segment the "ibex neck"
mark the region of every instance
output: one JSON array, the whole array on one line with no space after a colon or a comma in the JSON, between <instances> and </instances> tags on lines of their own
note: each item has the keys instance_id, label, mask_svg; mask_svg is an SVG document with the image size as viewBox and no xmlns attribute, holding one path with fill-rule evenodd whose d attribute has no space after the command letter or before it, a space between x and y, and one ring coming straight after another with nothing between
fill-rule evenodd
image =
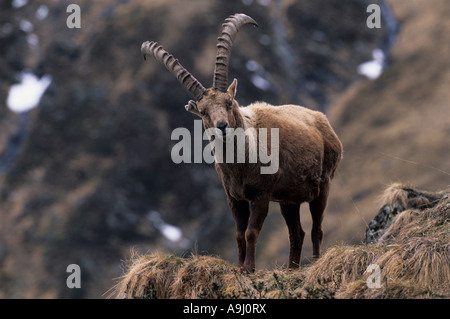
<instances>
[{"instance_id":1,"label":"ibex neck","mask_svg":"<svg viewBox=\"0 0 450 319\"><path fill-rule=\"evenodd\" d=\"M247 165L242 163L256 163L256 160L250 159L249 149L252 147L256 147L256 141L257 135L255 129L255 114L251 108L243 107L235 107L233 110L233 114L235 118L235 126L230 134L234 135L232 139L229 139L221 145L220 151L214 155L220 157L220 159L216 158L216 164L220 167L223 172L228 172L228 174L232 174L244 175ZM230 150L229 147L233 148L231 155L227 154ZM252 154L256 154L256 151L252 148Z\"/></svg>"},{"instance_id":2,"label":"ibex neck","mask_svg":"<svg viewBox=\"0 0 450 319\"><path fill-rule=\"evenodd\" d=\"M255 127L255 122L254 115L255 117L254 111L247 107L239 107L234 109L234 114L236 121L236 128L243 128L244 130Z\"/></svg>"}]
</instances>

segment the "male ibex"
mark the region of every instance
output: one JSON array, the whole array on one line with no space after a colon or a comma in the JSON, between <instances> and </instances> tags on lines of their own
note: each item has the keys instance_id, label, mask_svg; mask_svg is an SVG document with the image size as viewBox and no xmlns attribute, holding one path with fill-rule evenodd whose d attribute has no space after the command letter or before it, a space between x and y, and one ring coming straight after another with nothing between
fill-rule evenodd
<instances>
[{"instance_id":1,"label":"male ibex","mask_svg":"<svg viewBox=\"0 0 450 319\"><path fill-rule=\"evenodd\" d=\"M304 201L309 203L313 223L311 235L313 246L313 258L317 259L320 254L320 247L323 235L321 225L328 195L330 182L341 159L342 145L329 123L324 114L294 105L273 106L260 102L254 103L246 107L240 107L235 99L237 86L236 78L228 87L228 66L233 42L238 31L245 24L257 25L253 19L243 14L236 14L226 19L218 41L213 84L212 88L207 89L185 69L180 64L176 59L155 42L146 42L142 44L141 51L144 56L151 55L171 72L193 96L196 101L189 101L186 109L202 118L205 129L216 128L223 131L224 135L231 129L243 128L268 129L279 128L279 157L278 170L273 174L260 174L261 163L230 163L216 161L215 168L221 180L227 196L229 206L236 224L239 267L245 272L255 272L255 247L258 236L268 212L269 201L280 202L281 212L288 227L290 243L289 268L295 268L299 266L304 234L300 221L300 206Z\"/></svg>"}]
</instances>

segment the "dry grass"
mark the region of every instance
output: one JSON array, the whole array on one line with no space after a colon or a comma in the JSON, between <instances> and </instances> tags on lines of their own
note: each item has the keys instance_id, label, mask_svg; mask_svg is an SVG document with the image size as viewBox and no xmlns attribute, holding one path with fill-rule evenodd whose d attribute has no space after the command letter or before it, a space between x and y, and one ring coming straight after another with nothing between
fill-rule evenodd
<instances>
[{"instance_id":1,"label":"dry grass","mask_svg":"<svg viewBox=\"0 0 450 319\"><path fill-rule=\"evenodd\" d=\"M128 271L115 288L117 298L318 298L450 298L450 263L449 192L427 193L396 184L389 187L383 196L383 205L401 205L405 207L417 207L413 209L407 209L397 215L380 241L374 244L347 246L343 245L330 248L319 260L308 266L294 271L283 269L274 271L260 270L250 275L241 274L233 265L217 257L194 255L186 259L168 255L153 255L134 257ZM381 288L369 288L366 282L369 275L366 270L370 264L377 264L381 270ZM435 198L431 201L420 199L417 194L425 194L427 198Z\"/></svg>"},{"instance_id":2,"label":"dry grass","mask_svg":"<svg viewBox=\"0 0 450 319\"><path fill-rule=\"evenodd\" d=\"M419 286L412 283L398 280L393 280L389 282L389 285L383 282L383 287L378 289L368 289L365 280L360 280L350 283L347 287L347 289L339 294L337 298L348 299L403 299L407 298L412 299L420 299L441 297L431 291L423 289Z\"/></svg>"},{"instance_id":3,"label":"dry grass","mask_svg":"<svg viewBox=\"0 0 450 319\"><path fill-rule=\"evenodd\" d=\"M230 280L226 279L227 275L233 272L233 267L227 262L219 258L208 256L195 256L187 261L184 267L180 269L172 285L172 296L175 298L222 298L227 290Z\"/></svg>"},{"instance_id":4,"label":"dry grass","mask_svg":"<svg viewBox=\"0 0 450 319\"><path fill-rule=\"evenodd\" d=\"M382 254L385 247L378 245L365 245L363 246L339 246L331 248L314 264L308 267L307 275L304 285L312 287L316 287L321 285L325 282L329 282L332 288L337 289L343 285L361 278L367 267L375 262Z\"/></svg>"},{"instance_id":5,"label":"dry grass","mask_svg":"<svg viewBox=\"0 0 450 319\"><path fill-rule=\"evenodd\" d=\"M444 194L438 193L434 193L423 191L416 191L413 187L399 183L395 183L387 187L380 199L382 206L387 205L391 206L396 206L400 205L403 209L410 208L417 208L422 209L434 206L439 202L443 195Z\"/></svg>"},{"instance_id":6,"label":"dry grass","mask_svg":"<svg viewBox=\"0 0 450 319\"><path fill-rule=\"evenodd\" d=\"M182 258L171 255L155 255L133 256L128 271L120 280L119 284L114 289L118 298L128 298L163 299L171 297L170 290L172 284L176 273L183 266L185 262Z\"/></svg>"}]
</instances>

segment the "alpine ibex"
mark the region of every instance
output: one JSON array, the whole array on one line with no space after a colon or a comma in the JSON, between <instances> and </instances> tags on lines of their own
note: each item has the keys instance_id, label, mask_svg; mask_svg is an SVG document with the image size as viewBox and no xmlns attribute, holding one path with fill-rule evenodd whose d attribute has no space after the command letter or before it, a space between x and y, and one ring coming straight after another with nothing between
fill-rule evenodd
<instances>
[{"instance_id":1,"label":"alpine ibex","mask_svg":"<svg viewBox=\"0 0 450 319\"><path fill-rule=\"evenodd\" d=\"M168 69L179 80L195 99L186 105L187 110L201 117L205 129L216 128L226 135L228 130L240 128L245 130L249 128L266 129L279 128L279 162L278 170L273 174L261 174L261 162L254 163L216 162L215 167L225 190L229 206L236 224L239 267L245 272L255 272L255 251L257 239L267 214L270 201L279 202L282 214L288 227L290 244L289 268L299 267L302 246L305 233L300 224L300 204L308 201L312 217L312 227L313 259L319 258L323 233L321 225L329 191L330 181L333 177L341 158L342 144L333 130L324 114L300 106L292 105L273 106L262 102L254 103L246 107L240 107L236 101L237 83L236 78L228 87L228 67L233 42L237 33L242 26L247 24L258 25L252 18L244 14L235 14L226 19L222 27L222 32L218 40L213 83L212 88L207 89L196 79L171 55L155 42L143 42L141 49L143 56L151 55ZM247 144L251 136L246 136Z\"/></svg>"}]
</instances>

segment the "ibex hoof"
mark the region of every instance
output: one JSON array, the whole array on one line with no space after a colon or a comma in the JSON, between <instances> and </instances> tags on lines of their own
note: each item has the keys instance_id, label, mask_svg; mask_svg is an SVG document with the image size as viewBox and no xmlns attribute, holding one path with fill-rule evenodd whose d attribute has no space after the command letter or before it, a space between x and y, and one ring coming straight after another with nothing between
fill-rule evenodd
<instances>
[{"instance_id":1,"label":"ibex hoof","mask_svg":"<svg viewBox=\"0 0 450 319\"><path fill-rule=\"evenodd\" d=\"M255 272L255 269L250 269L244 266L241 266L237 267L237 272L238 272L242 274L251 274Z\"/></svg>"}]
</instances>

